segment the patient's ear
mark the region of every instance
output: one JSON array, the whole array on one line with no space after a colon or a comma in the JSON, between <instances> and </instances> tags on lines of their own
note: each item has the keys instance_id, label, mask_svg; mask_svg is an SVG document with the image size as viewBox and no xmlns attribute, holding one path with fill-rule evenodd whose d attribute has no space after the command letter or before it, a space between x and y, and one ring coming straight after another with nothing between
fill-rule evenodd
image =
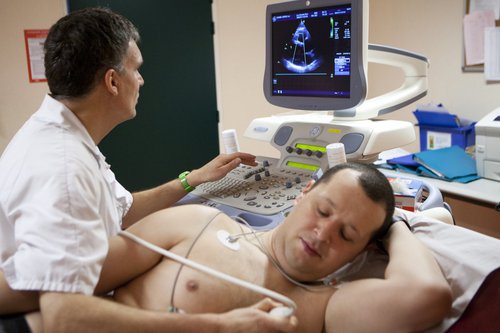
<instances>
[{"instance_id":1,"label":"patient's ear","mask_svg":"<svg viewBox=\"0 0 500 333\"><path fill-rule=\"evenodd\" d=\"M302 191L296 198L294 202L294 205L296 205L304 196L306 194L310 191L315 182L314 178L313 180L312 178L306 185Z\"/></svg>"},{"instance_id":2,"label":"patient's ear","mask_svg":"<svg viewBox=\"0 0 500 333\"><path fill-rule=\"evenodd\" d=\"M310 191L313 186L315 182L314 178L313 180L312 178L306 185L302 191L304 194Z\"/></svg>"}]
</instances>

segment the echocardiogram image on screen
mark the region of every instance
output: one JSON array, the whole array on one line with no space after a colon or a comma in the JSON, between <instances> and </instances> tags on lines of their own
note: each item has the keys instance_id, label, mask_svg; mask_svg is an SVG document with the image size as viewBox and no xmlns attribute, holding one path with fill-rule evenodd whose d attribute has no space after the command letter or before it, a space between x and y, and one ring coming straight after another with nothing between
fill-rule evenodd
<instances>
[{"instance_id":1,"label":"echocardiogram image on screen","mask_svg":"<svg viewBox=\"0 0 500 333\"><path fill-rule=\"evenodd\" d=\"M273 14L271 26L272 30L271 35L272 63L271 81L272 96L304 96L350 98L351 26L351 14L352 9L350 5L339 5L337 6L278 13Z\"/></svg>"}]
</instances>

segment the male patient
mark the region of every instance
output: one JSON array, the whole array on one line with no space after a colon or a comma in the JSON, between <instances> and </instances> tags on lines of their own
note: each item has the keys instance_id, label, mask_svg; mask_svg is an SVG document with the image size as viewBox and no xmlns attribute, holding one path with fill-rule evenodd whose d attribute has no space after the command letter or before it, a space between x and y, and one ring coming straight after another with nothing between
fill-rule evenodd
<instances>
[{"instance_id":1,"label":"male patient","mask_svg":"<svg viewBox=\"0 0 500 333\"><path fill-rule=\"evenodd\" d=\"M296 302L300 332L349 332L405 332L422 330L439 322L449 310L451 302L450 289L431 253L413 236L404 223L391 223L394 206L393 192L384 175L374 168L362 164L348 163L330 169L319 181L305 189L305 194L280 226L268 232L254 232L214 209L203 206L180 206L155 213L130 228L131 233L178 254L226 273L286 295ZM221 312L256 303L262 296L181 265L166 258L159 264L116 291L114 296L117 301L141 308L163 311L178 310L188 313ZM144 267L155 261L156 254L126 238L117 236L111 240L112 256L107 257L97 290L106 290L108 284L117 285L144 271ZM320 279L350 262L375 239L385 232L384 245L390 257L384 279L365 279L333 286L317 283ZM231 236L232 242L227 241L227 235Z\"/></svg>"}]
</instances>

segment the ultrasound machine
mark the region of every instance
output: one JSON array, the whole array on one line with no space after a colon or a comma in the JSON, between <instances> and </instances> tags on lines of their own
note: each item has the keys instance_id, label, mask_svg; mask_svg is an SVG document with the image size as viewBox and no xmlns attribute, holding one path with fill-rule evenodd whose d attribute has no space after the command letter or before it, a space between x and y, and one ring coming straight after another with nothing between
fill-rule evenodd
<instances>
[{"instance_id":1,"label":"ultrasound machine","mask_svg":"<svg viewBox=\"0 0 500 333\"><path fill-rule=\"evenodd\" d=\"M218 208L230 215L245 219L254 229L269 229L279 224L292 207L295 199L301 192L311 178L318 177L332 165L328 158L330 143L343 143L346 160L370 163L377 159L380 152L408 144L416 139L413 124L404 121L371 119L410 104L426 95L428 61L424 56L407 51L380 45L368 44L368 0L299 0L267 5L266 15L266 64L264 78L264 95L270 104L289 109L291 111L267 117L254 119L243 134L248 138L268 142L279 151L280 158L258 157L258 167L241 165L219 181L200 185L180 203L200 203ZM401 68L405 76L400 88L367 100L367 62L386 64Z\"/></svg>"}]
</instances>

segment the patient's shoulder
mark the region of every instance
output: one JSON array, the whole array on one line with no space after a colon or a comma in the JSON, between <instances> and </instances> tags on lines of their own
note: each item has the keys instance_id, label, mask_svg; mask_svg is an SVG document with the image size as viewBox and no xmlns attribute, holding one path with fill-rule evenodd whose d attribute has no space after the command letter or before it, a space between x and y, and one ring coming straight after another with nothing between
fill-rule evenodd
<instances>
[{"instance_id":1,"label":"patient's shoulder","mask_svg":"<svg viewBox=\"0 0 500 333\"><path fill-rule=\"evenodd\" d=\"M128 230L150 241L157 240L156 244L163 244L163 248L170 248L174 245L191 238L210 223L213 225L221 225L221 223L228 223L232 221L229 217L218 210L207 206L199 205L184 205L180 206L176 206L158 211L146 217L132 226Z\"/></svg>"},{"instance_id":2,"label":"patient's shoulder","mask_svg":"<svg viewBox=\"0 0 500 333\"><path fill-rule=\"evenodd\" d=\"M184 216L188 218L195 218L208 219L212 218L217 215L222 213L221 211L215 208L199 204L187 204L185 205L181 205L168 208L162 211L166 214L174 214L180 216Z\"/></svg>"},{"instance_id":3,"label":"patient's shoulder","mask_svg":"<svg viewBox=\"0 0 500 333\"><path fill-rule=\"evenodd\" d=\"M230 218L219 210L215 208L197 204L184 205L176 206L161 210L151 215L149 218L169 225L173 228L192 229L199 230L200 227L216 219L218 224L223 223L227 223L226 220L231 222Z\"/></svg>"}]
</instances>

